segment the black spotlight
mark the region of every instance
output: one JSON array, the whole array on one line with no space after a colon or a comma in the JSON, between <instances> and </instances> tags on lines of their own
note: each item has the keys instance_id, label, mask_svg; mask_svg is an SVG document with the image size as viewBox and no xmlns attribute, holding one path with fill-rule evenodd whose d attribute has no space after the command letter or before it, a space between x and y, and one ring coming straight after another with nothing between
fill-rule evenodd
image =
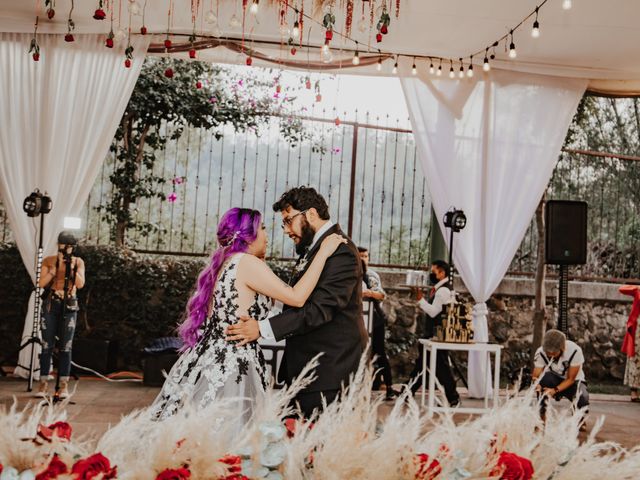
<instances>
[{"instance_id":1,"label":"black spotlight","mask_svg":"<svg viewBox=\"0 0 640 480\"><path fill-rule=\"evenodd\" d=\"M446 212L444 216L443 221L445 227L450 228L455 232L459 232L465 228L467 220L466 216L462 210L451 209L450 211Z\"/></svg>"},{"instance_id":2,"label":"black spotlight","mask_svg":"<svg viewBox=\"0 0 640 480\"><path fill-rule=\"evenodd\" d=\"M25 199L23 203L23 209L29 217L36 217L42 214L46 214L50 212L52 207L52 202L51 198L46 195L41 193L37 188L27 197Z\"/></svg>"}]
</instances>

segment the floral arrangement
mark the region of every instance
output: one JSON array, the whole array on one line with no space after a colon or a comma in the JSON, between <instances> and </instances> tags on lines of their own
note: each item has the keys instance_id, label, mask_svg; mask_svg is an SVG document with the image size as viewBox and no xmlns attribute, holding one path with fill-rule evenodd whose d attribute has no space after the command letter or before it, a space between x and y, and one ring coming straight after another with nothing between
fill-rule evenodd
<instances>
[{"instance_id":1,"label":"floral arrangement","mask_svg":"<svg viewBox=\"0 0 640 480\"><path fill-rule=\"evenodd\" d=\"M456 425L451 415L427 417L409 395L400 397L385 418L379 418L378 410L383 400L371 395L372 369L364 362L340 401L327 406L324 413L306 422L292 418L291 398L312 379L312 363L295 384L284 390L271 390L255 405L252 418L245 426L236 420L242 416L242 400L225 400L201 410L186 407L169 419L158 422L147 409L130 413L98 439L76 439L65 419L64 406L31 406L19 412L15 407L0 410L0 480L150 479L163 480L207 479L226 480L264 479L406 479L410 480L489 479L517 480L544 479L600 479L606 471L607 478L624 479L636 478L640 468L640 447L628 450L613 443L599 443L594 439L604 420L597 421L586 441L578 441L580 413L549 410L545 427L540 423L532 391L511 398L487 414Z\"/></svg>"}]
</instances>

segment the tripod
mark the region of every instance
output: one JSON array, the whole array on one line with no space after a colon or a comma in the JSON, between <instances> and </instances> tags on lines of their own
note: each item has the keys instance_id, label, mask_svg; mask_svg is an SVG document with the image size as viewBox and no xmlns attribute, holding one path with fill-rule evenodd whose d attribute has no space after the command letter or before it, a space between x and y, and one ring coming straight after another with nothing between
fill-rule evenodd
<instances>
[{"instance_id":1,"label":"tripod","mask_svg":"<svg viewBox=\"0 0 640 480\"><path fill-rule=\"evenodd\" d=\"M40 282L43 257L43 243L44 215L49 212L41 211L40 220L39 240L36 261L35 283L34 292L35 290L34 311L31 335L19 348L0 360L0 366L12 358L19 354L20 351L29 346L31 347L30 354L28 384L27 391L31 392L33 388L34 365L36 353L35 344L43 345L39 335L40 329L40 323L41 291ZM6 375L6 372L0 368L1 375Z\"/></svg>"}]
</instances>

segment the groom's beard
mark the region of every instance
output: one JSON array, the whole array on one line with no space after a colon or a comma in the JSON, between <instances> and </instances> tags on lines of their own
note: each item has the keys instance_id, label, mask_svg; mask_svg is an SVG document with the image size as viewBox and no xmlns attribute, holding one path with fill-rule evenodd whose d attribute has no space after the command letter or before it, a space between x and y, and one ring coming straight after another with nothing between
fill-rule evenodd
<instances>
[{"instance_id":1,"label":"groom's beard","mask_svg":"<svg viewBox=\"0 0 640 480\"><path fill-rule=\"evenodd\" d=\"M310 245L312 244L315 233L308 221L303 217L302 220L303 224L300 238L300 242L296 244L295 249L297 254L301 255L305 253Z\"/></svg>"}]
</instances>

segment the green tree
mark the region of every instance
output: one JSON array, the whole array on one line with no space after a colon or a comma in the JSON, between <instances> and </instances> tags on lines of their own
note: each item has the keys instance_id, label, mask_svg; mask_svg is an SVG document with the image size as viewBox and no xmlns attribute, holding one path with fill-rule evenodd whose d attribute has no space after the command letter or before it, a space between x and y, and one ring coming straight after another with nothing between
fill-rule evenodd
<instances>
[{"instance_id":1,"label":"green tree","mask_svg":"<svg viewBox=\"0 0 640 480\"><path fill-rule=\"evenodd\" d=\"M112 236L117 246L125 246L127 230L136 229L144 236L161 227L135 218L135 205L139 199L156 197L164 200L163 184L168 180L152 172L157 153L163 149L169 139L178 139L188 127L213 129L217 138L222 136L222 126L231 125L238 131L256 130L273 116L285 117L280 123L281 134L291 145L312 137L304 130L302 124L292 116L291 107L294 98L291 91L284 93L278 88L279 74L259 69L247 69L241 73L236 69L199 62L160 59L151 57L146 60L127 107L117 130L111 150L115 164L110 178L113 188L111 196L98 208L104 218L112 227Z\"/></svg>"}]
</instances>

